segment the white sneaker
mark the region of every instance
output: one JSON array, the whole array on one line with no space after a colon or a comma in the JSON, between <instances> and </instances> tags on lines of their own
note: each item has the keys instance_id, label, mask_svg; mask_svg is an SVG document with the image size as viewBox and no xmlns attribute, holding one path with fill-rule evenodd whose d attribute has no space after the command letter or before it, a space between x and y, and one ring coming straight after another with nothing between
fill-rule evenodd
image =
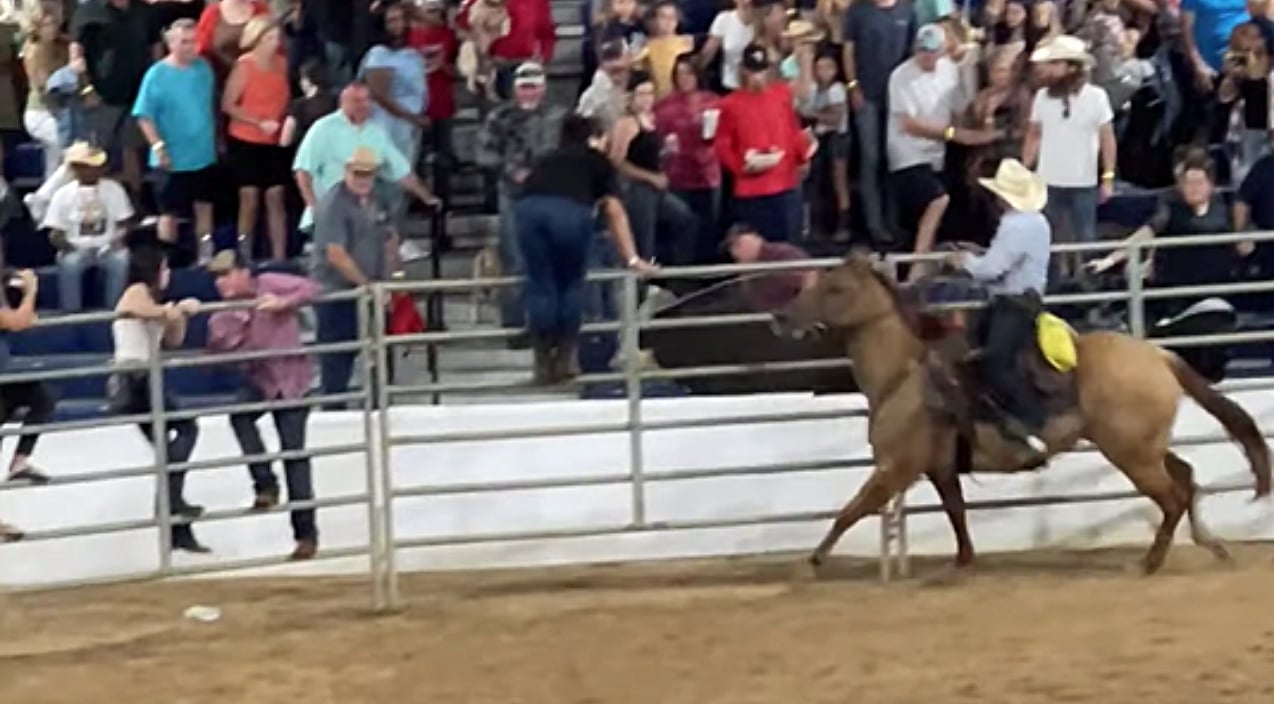
<instances>
[{"instance_id":1,"label":"white sneaker","mask_svg":"<svg viewBox=\"0 0 1274 704\"><path fill-rule=\"evenodd\" d=\"M1033 434L1031 434L1026 437L1026 444L1035 452L1039 454L1046 454L1048 450L1047 444L1041 438Z\"/></svg>"}]
</instances>

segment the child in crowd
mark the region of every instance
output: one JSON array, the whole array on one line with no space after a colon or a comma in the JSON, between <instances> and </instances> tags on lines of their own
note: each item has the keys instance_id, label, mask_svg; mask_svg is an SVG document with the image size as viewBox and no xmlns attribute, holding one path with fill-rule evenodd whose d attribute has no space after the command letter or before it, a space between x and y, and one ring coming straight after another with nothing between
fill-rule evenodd
<instances>
[{"instance_id":1,"label":"child in crowd","mask_svg":"<svg viewBox=\"0 0 1274 704\"><path fill-rule=\"evenodd\" d=\"M491 44L509 34L511 27L511 20L504 0L474 0L468 15L470 30L465 42L460 46L457 64L465 77L468 90L475 94L484 94L490 99L496 99L496 67L490 56Z\"/></svg>"},{"instance_id":2,"label":"child in crowd","mask_svg":"<svg viewBox=\"0 0 1274 704\"><path fill-rule=\"evenodd\" d=\"M301 66L300 75L301 97L293 100L281 131L280 143L284 146L299 145L310 128L318 119L336 110L338 106L338 99L329 88L327 74L322 64L316 60L312 60Z\"/></svg>"},{"instance_id":3,"label":"child in crowd","mask_svg":"<svg viewBox=\"0 0 1274 704\"><path fill-rule=\"evenodd\" d=\"M692 51L694 47L694 37L677 33L681 13L675 0L661 0L653 8L649 27L651 35L646 44L646 61L648 70L655 85L657 99L661 99L673 91L673 70L678 56Z\"/></svg>"},{"instance_id":4,"label":"child in crowd","mask_svg":"<svg viewBox=\"0 0 1274 704\"><path fill-rule=\"evenodd\" d=\"M830 181L835 200L834 221L827 223L828 217L822 218L825 224L823 229L832 231L837 242L849 240L850 192L848 174L848 159L850 150L848 96L845 86L838 78L839 72L837 57L828 52L817 56L814 66L814 89L802 106L803 115L814 122L813 131L819 143L815 169L818 175L813 182L820 186ZM824 203L826 188L818 188L811 206L815 214L830 212Z\"/></svg>"}]
</instances>

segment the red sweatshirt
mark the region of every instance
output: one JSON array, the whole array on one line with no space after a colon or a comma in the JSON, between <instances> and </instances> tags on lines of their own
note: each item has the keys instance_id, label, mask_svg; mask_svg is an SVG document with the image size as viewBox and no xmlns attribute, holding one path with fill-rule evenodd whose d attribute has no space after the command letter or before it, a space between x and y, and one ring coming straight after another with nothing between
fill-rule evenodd
<instances>
[{"instance_id":1,"label":"red sweatshirt","mask_svg":"<svg viewBox=\"0 0 1274 704\"><path fill-rule=\"evenodd\" d=\"M510 20L510 31L508 35L492 42L490 55L494 58L517 62L536 59L545 65L551 60L556 41L556 30L553 22L549 0L506 0L506 7ZM457 27L464 30L469 30L468 15L470 7L481 0L464 0L456 20Z\"/></svg>"},{"instance_id":2,"label":"red sweatshirt","mask_svg":"<svg viewBox=\"0 0 1274 704\"><path fill-rule=\"evenodd\" d=\"M719 124L714 146L722 165L735 176L734 196L739 197L757 197L777 194L798 187L801 177L800 168L805 162L810 144L798 121L790 88L784 83L775 81L759 93L744 89L736 90L721 100ZM750 149L764 151L779 149L785 152L783 160L771 169L757 174L744 174L744 155Z\"/></svg>"}]
</instances>

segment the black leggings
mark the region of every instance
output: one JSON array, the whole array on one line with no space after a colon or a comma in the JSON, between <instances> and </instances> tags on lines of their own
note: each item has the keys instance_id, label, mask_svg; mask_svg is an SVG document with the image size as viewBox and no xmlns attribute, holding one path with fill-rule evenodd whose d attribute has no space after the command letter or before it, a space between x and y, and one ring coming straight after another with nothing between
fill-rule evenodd
<instances>
[{"instance_id":1,"label":"black leggings","mask_svg":"<svg viewBox=\"0 0 1274 704\"><path fill-rule=\"evenodd\" d=\"M55 407L55 400L46 386L41 382L16 382L8 384L0 385L0 424L6 423L14 418L24 408L23 425L40 425L48 422ZM30 456L34 450L39 438L38 432L20 435L15 455Z\"/></svg>"},{"instance_id":2,"label":"black leggings","mask_svg":"<svg viewBox=\"0 0 1274 704\"><path fill-rule=\"evenodd\" d=\"M144 372L120 375L120 383L128 387L113 405L114 411L125 414L142 414L151 412L151 400L148 374ZM186 462L193 452L198 436L198 426L195 419L167 420L166 427L168 431L167 460L169 464ZM174 513L186 504L184 497L185 472L169 472L167 478L170 513ZM148 443L154 444L153 423L143 422L137 425ZM164 411L171 412L179 409L175 399L165 393L163 401ZM189 525L173 526L174 537L190 531Z\"/></svg>"}]
</instances>

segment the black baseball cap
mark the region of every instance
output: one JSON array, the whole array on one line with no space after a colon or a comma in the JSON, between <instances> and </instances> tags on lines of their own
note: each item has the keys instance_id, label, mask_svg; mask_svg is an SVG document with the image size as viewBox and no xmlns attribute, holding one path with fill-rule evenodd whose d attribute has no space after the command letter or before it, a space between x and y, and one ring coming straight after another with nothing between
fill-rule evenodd
<instances>
[{"instance_id":1,"label":"black baseball cap","mask_svg":"<svg viewBox=\"0 0 1274 704\"><path fill-rule=\"evenodd\" d=\"M769 70L771 65L768 52L764 46L756 43L751 43L745 47L742 55L741 66L743 69L754 72L761 72Z\"/></svg>"}]
</instances>

